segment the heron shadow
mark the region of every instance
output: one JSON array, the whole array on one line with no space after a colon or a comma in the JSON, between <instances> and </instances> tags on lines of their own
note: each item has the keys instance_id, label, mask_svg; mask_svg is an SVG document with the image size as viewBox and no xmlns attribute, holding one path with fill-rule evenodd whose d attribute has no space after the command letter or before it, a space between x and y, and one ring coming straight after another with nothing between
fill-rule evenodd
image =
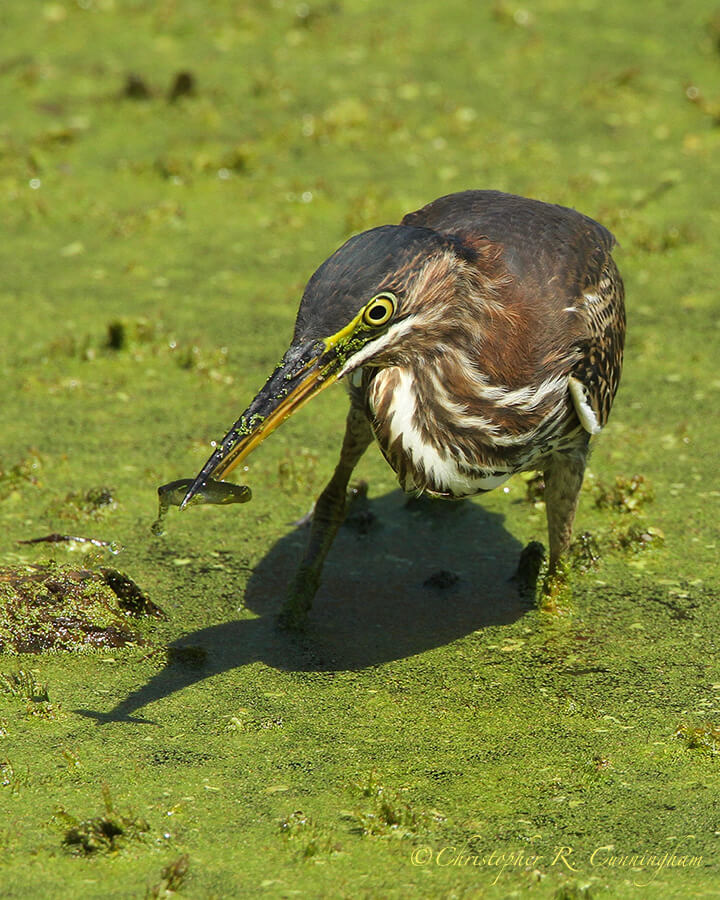
<instances>
[{"instance_id":1,"label":"heron shadow","mask_svg":"<svg viewBox=\"0 0 720 900\"><path fill-rule=\"evenodd\" d=\"M504 517L471 501L452 503L422 499L410 501L399 491L356 504L338 534L326 562L322 580L305 632L298 634L279 630L275 622L307 539L307 528L299 525L275 543L250 576L243 604L257 616L229 621L188 633L170 645L166 667L107 714L81 711L102 721L150 721L133 715L140 708L206 678L257 661L285 671L322 671L359 670L421 653L486 627L510 623L526 612L532 602L512 580L522 546L503 526Z\"/></svg>"}]
</instances>

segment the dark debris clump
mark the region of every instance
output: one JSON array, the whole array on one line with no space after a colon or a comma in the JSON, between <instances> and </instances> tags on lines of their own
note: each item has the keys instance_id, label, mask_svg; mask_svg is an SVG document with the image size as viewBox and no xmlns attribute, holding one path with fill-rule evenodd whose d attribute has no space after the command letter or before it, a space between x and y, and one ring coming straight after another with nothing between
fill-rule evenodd
<instances>
[{"instance_id":1,"label":"dark debris clump","mask_svg":"<svg viewBox=\"0 0 720 900\"><path fill-rule=\"evenodd\" d=\"M64 846L80 854L89 855L99 851L112 852L120 849L124 841L141 839L150 829L147 821L131 814L122 814L115 809L108 787L104 785L103 794L105 813L92 819L79 820L60 807L56 813L56 819L67 826L62 842Z\"/></svg>"},{"instance_id":2,"label":"dark debris clump","mask_svg":"<svg viewBox=\"0 0 720 900\"><path fill-rule=\"evenodd\" d=\"M372 530L376 523L376 514L369 508L368 495L368 482L360 481L350 486L346 501L346 516L344 522L345 527L349 528L361 535L366 535Z\"/></svg>"},{"instance_id":3,"label":"dark debris clump","mask_svg":"<svg viewBox=\"0 0 720 900\"><path fill-rule=\"evenodd\" d=\"M163 613L131 579L114 569L93 570L50 564L0 568L0 652L35 653L51 650L76 650L84 648L118 648L130 643L144 643L142 636L128 624L128 615L162 617Z\"/></svg>"},{"instance_id":4,"label":"dark debris clump","mask_svg":"<svg viewBox=\"0 0 720 900\"><path fill-rule=\"evenodd\" d=\"M456 573L449 570L438 570L426 579L423 583L425 587L433 588L439 590L446 590L456 585L460 578Z\"/></svg>"},{"instance_id":5,"label":"dark debris clump","mask_svg":"<svg viewBox=\"0 0 720 900\"><path fill-rule=\"evenodd\" d=\"M99 574L117 597L118 604L125 613L135 616L151 616L155 618L166 618L161 608L151 601L145 592L134 581L124 574L112 568L104 567L98 570Z\"/></svg>"}]
</instances>

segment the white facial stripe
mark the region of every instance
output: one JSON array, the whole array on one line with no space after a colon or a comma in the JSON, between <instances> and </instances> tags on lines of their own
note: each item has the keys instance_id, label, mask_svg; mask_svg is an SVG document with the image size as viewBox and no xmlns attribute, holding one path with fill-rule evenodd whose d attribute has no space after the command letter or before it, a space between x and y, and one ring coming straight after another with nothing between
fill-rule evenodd
<instances>
[{"instance_id":1,"label":"white facial stripe","mask_svg":"<svg viewBox=\"0 0 720 900\"><path fill-rule=\"evenodd\" d=\"M410 319L405 319L392 325L385 333L376 338L369 341L355 354L348 361L339 374L337 378L342 378L349 372L353 371L367 360L392 343L397 339L409 333L413 327Z\"/></svg>"}]
</instances>

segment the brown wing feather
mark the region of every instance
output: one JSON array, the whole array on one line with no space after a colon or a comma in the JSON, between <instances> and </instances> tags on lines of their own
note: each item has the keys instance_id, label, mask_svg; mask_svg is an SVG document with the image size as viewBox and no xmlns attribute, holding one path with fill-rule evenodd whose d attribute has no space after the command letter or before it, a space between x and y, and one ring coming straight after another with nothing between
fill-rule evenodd
<instances>
[{"instance_id":1,"label":"brown wing feather","mask_svg":"<svg viewBox=\"0 0 720 900\"><path fill-rule=\"evenodd\" d=\"M467 191L443 197L404 217L401 224L428 227L441 233L461 237L469 243L484 239L500 246L507 269L520 282L532 282L541 289L543 296L565 306L576 299L580 293L599 282L603 268L615 242L613 235L599 223L570 208L495 191Z\"/></svg>"},{"instance_id":2,"label":"brown wing feather","mask_svg":"<svg viewBox=\"0 0 720 900\"><path fill-rule=\"evenodd\" d=\"M626 321L625 316L623 283L613 259L609 256L597 284L588 288L578 301L578 313L584 321L588 332L587 338L580 342L580 358L571 374L583 384L588 394L588 398L602 428L606 424L619 383L622 366Z\"/></svg>"},{"instance_id":3,"label":"brown wing feather","mask_svg":"<svg viewBox=\"0 0 720 900\"><path fill-rule=\"evenodd\" d=\"M624 294L622 281L611 255L616 240L605 227L573 209L494 191L468 191L443 197L404 217L401 224L426 227L460 239L468 245L487 248L488 243L498 248L502 264L511 277L503 297L508 310L521 311L512 334L496 335L501 339L487 350L497 350L498 360L486 360L499 369L509 362L508 369L528 377L527 366L533 366L537 380L564 370L582 383L601 427L606 421L619 383L625 332Z\"/></svg>"}]
</instances>

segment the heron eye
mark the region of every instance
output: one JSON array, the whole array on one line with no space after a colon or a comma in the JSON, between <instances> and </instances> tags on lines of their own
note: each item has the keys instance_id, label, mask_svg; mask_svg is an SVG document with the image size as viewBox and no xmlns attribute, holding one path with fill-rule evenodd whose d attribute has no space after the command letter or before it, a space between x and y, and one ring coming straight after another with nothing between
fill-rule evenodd
<instances>
[{"instance_id":1,"label":"heron eye","mask_svg":"<svg viewBox=\"0 0 720 900\"><path fill-rule=\"evenodd\" d=\"M373 327L379 327L387 323L394 313L397 301L395 296L388 292L379 294L373 298L365 309L363 316L364 323Z\"/></svg>"}]
</instances>

